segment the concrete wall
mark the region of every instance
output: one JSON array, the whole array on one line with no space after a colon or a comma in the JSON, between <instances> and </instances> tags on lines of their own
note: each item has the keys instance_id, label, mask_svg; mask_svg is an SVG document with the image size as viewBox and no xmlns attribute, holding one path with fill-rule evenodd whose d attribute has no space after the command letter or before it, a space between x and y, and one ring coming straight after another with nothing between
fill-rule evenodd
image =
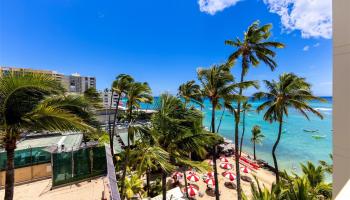
<instances>
[{"instance_id":1,"label":"concrete wall","mask_svg":"<svg viewBox=\"0 0 350 200\"><path fill-rule=\"evenodd\" d=\"M25 167L15 169L15 183L31 182L32 181L45 178L51 177L52 173L51 168L51 163L46 163L42 164ZM0 187L3 187L5 184L5 171L1 171L0 174Z\"/></svg>"},{"instance_id":2,"label":"concrete wall","mask_svg":"<svg viewBox=\"0 0 350 200\"><path fill-rule=\"evenodd\" d=\"M334 62L333 71L333 100L334 105L333 122L334 133L333 138L334 167L333 182L333 191L334 197L338 194L341 189L350 178L350 11L349 13L350 5L350 0L333 0L333 64Z\"/></svg>"}]
</instances>

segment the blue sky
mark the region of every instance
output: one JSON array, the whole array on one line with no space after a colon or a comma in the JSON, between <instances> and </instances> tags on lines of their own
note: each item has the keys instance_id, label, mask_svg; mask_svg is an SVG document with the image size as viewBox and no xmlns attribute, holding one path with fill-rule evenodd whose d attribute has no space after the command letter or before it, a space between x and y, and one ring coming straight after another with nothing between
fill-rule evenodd
<instances>
[{"instance_id":1,"label":"blue sky","mask_svg":"<svg viewBox=\"0 0 350 200\"><path fill-rule=\"evenodd\" d=\"M178 85L188 80L196 79L196 68L224 62L234 49L224 45L224 40L241 37L247 26L257 19L264 23L273 23L272 39L285 43L287 48L277 51L278 70L272 72L264 65L251 69L247 78L254 80L273 79L283 72L292 72L305 77L313 84L313 91L318 95L332 95L332 62L331 13L330 0L315 0L316 5L307 0L195 0L107 1L67 0L56 1L38 0L34 1L2 0L0 4L0 65L55 70L61 73L68 74L77 72L83 75L96 76L98 89L105 89L120 72L132 75L136 80L149 82L155 95L165 91L176 93ZM234 75L238 76L239 66L233 68Z\"/></svg>"}]
</instances>

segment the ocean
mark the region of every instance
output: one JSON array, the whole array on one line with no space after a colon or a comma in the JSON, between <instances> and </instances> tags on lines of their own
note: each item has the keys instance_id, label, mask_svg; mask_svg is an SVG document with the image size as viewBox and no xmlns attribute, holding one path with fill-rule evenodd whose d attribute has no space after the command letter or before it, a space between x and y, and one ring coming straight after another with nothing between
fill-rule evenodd
<instances>
[{"instance_id":1,"label":"ocean","mask_svg":"<svg viewBox=\"0 0 350 200\"><path fill-rule=\"evenodd\" d=\"M300 163L306 163L307 160L317 164L319 160L323 160L331 162L329 155L332 151L332 136L333 132L332 125L332 97L324 97L328 102L318 102L314 101L310 102L311 106L323 114L324 118L323 120L309 112L310 121L293 109L289 109L289 116L284 118L283 131L279 145L276 152L280 169L300 173ZM271 152L278 133L278 123L270 123L263 120L263 112L259 114L255 111L256 107L262 103L261 101L249 101L252 105L252 110L246 114L246 126L243 144L243 151L253 154L253 146L250 141L251 135L251 130L254 125L259 125L265 137L261 145L256 146L257 159L263 159L273 166L273 160ZM218 133L224 137L233 141L234 137L234 119L231 113L224 111L223 118ZM211 106L209 100L205 100L203 112L204 116L204 125L209 128L211 119ZM216 110L216 127L217 125L224 110ZM154 105L147 105L143 104L142 108L151 110ZM239 131L242 132L242 123Z\"/></svg>"}]
</instances>

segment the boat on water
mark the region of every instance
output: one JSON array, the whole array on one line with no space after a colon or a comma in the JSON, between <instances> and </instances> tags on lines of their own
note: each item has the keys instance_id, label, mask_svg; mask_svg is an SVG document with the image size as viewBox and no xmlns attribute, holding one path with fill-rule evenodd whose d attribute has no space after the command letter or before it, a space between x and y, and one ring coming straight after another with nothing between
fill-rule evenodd
<instances>
[{"instance_id":1,"label":"boat on water","mask_svg":"<svg viewBox=\"0 0 350 200\"><path fill-rule=\"evenodd\" d=\"M309 129L303 129L304 133L305 132L313 133L318 132L318 129L313 129L315 130Z\"/></svg>"},{"instance_id":2,"label":"boat on water","mask_svg":"<svg viewBox=\"0 0 350 200\"><path fill-rule=\"evenodd\" d=\"M325 135L313 135L311 136L315 139L322 139L326 137Z\"/></svg>"}]
</instances>

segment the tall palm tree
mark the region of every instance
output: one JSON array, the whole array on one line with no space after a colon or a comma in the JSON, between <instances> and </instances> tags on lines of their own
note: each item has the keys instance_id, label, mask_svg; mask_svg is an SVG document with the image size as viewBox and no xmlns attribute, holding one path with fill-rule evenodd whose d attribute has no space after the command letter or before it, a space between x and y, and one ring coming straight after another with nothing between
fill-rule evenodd
<instances>
[{"instance_id":1,"label":"tall palm tree","mask_svg":"<svg viewBox=\"0 0 350 200\"><path fill-rule=\"evenodd\" d=\"M122 178L121 183L121 195L123 199L124 189L124 183L126 176L127 168L129 161L128 161L130 153L130 144L132 133L132 128L134 128L130 126L132 123L132 117L133 109L136 108L140 108L140 103L150 103L153 101L153 97L151 95L151 89L148 84L149 83L143 82L144 83L138 82L133 82L128 84L128 88L126 92L127 102L126 104L128 113L129 128L128 132L127 141L126 154L124 162Z\"/></svg>"},{"instance_id":2,"label":"tall palm tree","mask_svg":"<svg viewBox=\"0 0 350 200\"><path fill-rule=\"evenodd\" d=\"M240 81L243 82L246 75L250 66L258 66L261 61L270 67L271 71L275 69L277 65L274 59L276 53L271 48L282 48L285 46L281 43L277 42L268 40L271 34L272 24L267 24L259 27L259 21L256 21L250 25L247 30L244 34L243 40L238 38L234 40L226 40L224 44L232 46L236 49L229 57L228 62L232 64L239 58L241 58L241 70ZM235 160L236 168L237 182L238 200L241 200L241 194L239 158L239 148L238 144L239 134L239 128L241 108L241 101L237 101L237 111L235 115L235 135L234 133L235 141ZM239 95L243 95L243 88L240 88Z\"/></svg>"},{"instance_id":3,"label":"tall palm tree","mask_svg":"<svg viewBox=\"0 0 350 200\"><path fill-rule=\"evenodd\" d=\"M117 76L115 81L113 81L112 85L112 89L111 104L113 104L113 96L114 92L118 96L117 99L116 106L114 114L113 121L112 130L110 131L111 143L111 150L112 156L114 155L113 144L113 138L114 138L116 122L118 114L119 108L119 104L121 99L123 95L126 95L126 91L127 91L130 84L134 82L134 79L129 75L125 74L121 74Z\"/></svg>"},{"instance_id":4,"label":"tall palm tree","mask_svg":"<svg viewBox=\"0 0 350 200\"><path fill-rule=\"evenodd\" d=\"M254 160L256 160L256 144L261 144L263 139L265 136L262 134L260 126L256 125L252 128L252 133L251 142L253 143L254 155Z\"/></svg>"},{"instance_id":5,"label":"tall palm tree","mask_svg":"<svg viewBox=\"0 0 350 200\"><path fill-rule=\"evenodd\" d=\"M205 132L202 125L202 121L203 117L201 113L195 109L187 108L180 99L168 94L162 94L159 100L159 104L157 108L157 112L153 115L151 122L156 141L165 151L169 153L171 164L179 167L188 166L196 169L202 171L207 169L207 164L191 161L188 157L189 152L194 152L200 156L204 156L206 153L206 149L207 145L211 145L218 142L221 138L211 133ZM166 182L167 172L162 169L162 191L163 199L166 199Z\"/></svg>"},{"instance_id":6,"label":"tall palm tree","mask_svg":"<svg viewBox=\"0 0 350 200\"><path fill-rule=\"evenodd\" d=\"M203 105L202 95L201 93L200 86L197 84L196 84L194 80L190 80L192 81L187 81L187 82L180 85L178 89L178 96L182 97L183 98L185 102L185 106L187 106L191 101L197 104L202 107Z\"/></svg>"},{"instance_id":7,"label":"tall palm tree","mask_svg":"<svg viewBox=\"0 0 350 200\"><path fill-rule=\"evenodd\" d=\"M250 102L249 104L248 101L245 101L242 105L242 112L243 114L242 119L243 117L242 122L243 124L241 125L243 125L241 138L240 141L240 155L241 157L242 149L243 142L245 131L245 125L246 113L250 111L251 111L252 104L251 106Z\"/></svg>"},{"instance_id":8,"label":"tall palm tree","mask_svg":"<svg viewBox=\"0 0 350 200\"><path fill-rule=\"evenodd\" d=\"M31 73L19 75L11 74L0 77L0 132L5 150L7 154L6 181L5 182L5 200L13 200L14 176L14 154L16 147L16 143L22 133L29 131L40 130L56 131L77 130L90 131L94 129L84 122L84 119L80 118L76 113L85 111L79 107L81 102L78 100L71 101L64 98L47 98L51 95L63 95L63 90L59 83L51 76Z\"/></svg>"},{"instance_id":9,"label":"tall palm tree","mask_svg":"<svg viewBox=\"0 0 350 200\"><path fill-rule=\"evenodd\" d=\"M276 177L276 182L278 183L280 179L278 166L277 159L275 153L281 137L282 132L282 128L284 117L288 117L289 108L293 108L303 115L305 118L309 120L308 111L323 119L323 117L321 113L311 107L308 103L313 100L325 101L321 98L317 97L312 94L311 89L311 85L303 78L299 77L292 73L285 73L280 75L278 81L269 81L265 80L264 82L268 91L266 92L259 92L253 95L255 99L264 99L263 103L257 107L257 111L260 112L264 110L264 120L271 122L279 122L278 136L272 150L272 154L274 162Z\"/></svg>"},{"instance_id":10,"label":"tall palm tree","mask_svg":"<svg viewBox=\"0 0 350 200\"><path fill-rule=\"evenodd\" d=\"M236 93L238 88L245 88L254 85L255 83L250 81L248 82L243 82L239 84L235 83L233 75L231 73L231 65L224 64L222 65L215 65L207 69L200 68L197 71L198 80L200 81L202 90L202 94L210 100L212 112L211 119L211 132L216 134L215 118L215 114L216 110L224 106L230 110L230 111L235 112L231 104L233 100L239 100L244 98ZM216 199L219 200L219 189L217 173L217 167L216 163L217 155L217 145L215 144L212 149L212 155L214 172L215 184L215 191Z\"/></svg>"}]
</instances>

